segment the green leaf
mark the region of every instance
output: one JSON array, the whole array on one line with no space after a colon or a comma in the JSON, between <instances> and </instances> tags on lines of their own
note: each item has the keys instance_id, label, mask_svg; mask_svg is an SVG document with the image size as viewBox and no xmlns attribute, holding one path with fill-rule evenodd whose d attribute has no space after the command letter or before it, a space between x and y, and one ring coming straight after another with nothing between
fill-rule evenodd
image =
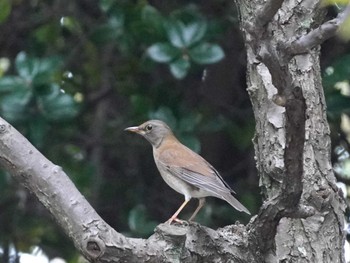
<instances>
[{"instance_id":1,"label":"green leaf","mask_svg":"<svg viewBox=\"0 0 350 263\"><path fill-rule=\"evenodd\" d=\"M128 224L131 231L135 233L143 236L147 236L153 232L155 227L156 227L157 223L148 219L147 211L145 206L143 205L136 205L129 213L128 220Z\"/></svg>"},{"instance_id":2,"label":"green leaf","mask_svg":"<svg viewBox=\"0 0 350 263\"><path fill-rule=\"evenodd\" d=\"M203 21L199 20L201 21L197 21L185 26L184 30L183 31L183 37L186 47L188 47L196 43L201 40L204 36L206 32L207 28L207 24Z\"/></svg>"},{"instance_id":3,"label":"green leaf","mask_svg":"<svg viewBox=\"0 0 350 263\"><path fill-rule=\"evenodd\" d=\"M348 42L350 39L350 20L349 15L340 25L337 31L337 34L340 39L345 42Z\"/></svg>"},{"instance_id":4,"label":"green leaf","mask_svg":"<svg viewBox=\"0 0 350 263\"><path fill-rule=\"evenodd\" d=\"M130 102L132 107L131 107L136 116L141 116L148 112L151 107L152 103L151 99L142 95L136 94L130 96Z\"/></svg>"},{"instance_id":5,"label":"green leaf","mask_svg":"<svg viewBox=\"0 0 350 263\"><path fill-rule=\"evenodd\" d=\"M334 117L339 116L340 116L341 113L350 111L350 98L346 96L344 96L338 91L336 91L331 94L329 94L326 98L327 110L328 114L329 114Z\"/></svg>"},{"instance_id":6,"label":"green leaf","mask_svg":"<svg viewBox=\"0 0 350 263\"><path fill-rule=\"evenodd\" d=\"M189 50L189 55L192 59L195 62L199 64L210 64L215 63L219 61L225 57L224 52L220 46L215 44L204 43L200 43L200 44L194 47Z\"/></svg>"},{"instance_id":7,"label":"green leaf","mask_svg":"<svg viewBox=\"0 0 350 263\"><path fill-rule=\"evenodd\" d=\"M188 72L190 67L190 62L187 60L189 59L181 58L175 61L170 64L170 70L173 76L178 79L182 79L186 76Z\"/></svg>"},{"instance_id":8,"label":"green leaf","mask_svg":"<svg viewBox=\"0 0 350 263\"><path fill-rule=\"evenodd\" d=\"M54 45L56 41L58 41L60 38L60 34L61 34L59 26L56 22L47 23L37 28L33 31L33 33L37 41L48 45Z\"/></svg>"},{"instance_id":9,"label":"green leaf","mask_svg":"<svg viewBox=\"0 0 350 263\"><path fill-rule=\"evenodd\" d=\"M174 129L176 126L177 121L171 109L167 107L159 107L156 111L152 111L148 114L149 119L154 119L161 120L165 122L169 125L170 128Z\"/></svg>"},{"instance_id":10,"label":"green leaf","mask_svg":"<svg viewBox=\"0 0 350 263\"><path fill-rule=\"evenodd\" d=\"M11 12L11 1L9 0L0 0L0 23L2 23L7 19Z\"/></svg>"},{"instance_id":11,"label":"green leaf","mask_svg":"<svg viewBox=\"0 0 350 263\"><path fill-rule=\"evenodd\" d=\"M160 13L153 7L149 5L142 4L141 11L139 6L135 8L137 9L132 11L130 15L127 15L127 19L126 26L128 28L127 35L125 33L123 37L125 39L128 34L129 41L133 43L133 47L134 51L141 42L143 46L149 46L157 42L165 41L166 37L166 32L164 26L164 19Z\"/></svg>"},{"instance_id":12,"label":"green leaf","mask_svg":"<svg viewBox=\"0 0 350 263\"><path fill-rule=\"evenodd\" d=\"M47 72L53 73L57 71L61 65L61 60L57 57L46 57L48 58L41 59L37 61L38 63L38 73Z\"/></svg>"},{"instance_id":13,"label":"green leaf","mask_svg":"<svg viewBox=\"0 0 350 263\"><path fill-rule=\"evenodd\" d=\"M3 97L1 101L1 106L2 116L9 121L17 122L26 120L28 116L28 111L27 107L32 97L32 94L30 90L24 90L26 91L22 91L14 92L10 94Z\"/></svg>"},{"instance_id":14,"label":"green leaf","mask_svg":"<svg viewBox=\"0 0 350 263\"><path fill-rule=\"evenodd\" d=\"M0 58L0 78L5 74L3 73L7 72L10 67L11 63L9 58L5 57L1 57L3 58Z\"/></svg>"},{"instance_id":15,"label":"green leaf","mask_svg":"<svg viewBox=\"0 0 350 263\"><path fill-rule=\"evenodd\" d=\"M142 8L141 15L142 19L147 20L151 20L155 17L159 17L161 16L157 9L150 5L146 5Z\"/></svg>"},{"instance_id":16,"label":"green leaf","mask_svg":"<svg viewBox=\"0 0 350 263\"><path fill-rule=\"evenodd\" d=\"M211 118L201 125L201 130L202 132L211 133L217 132L222 130L227 124L231 122L228 119L221 115L219 115L215 117L217 118Z\"/></svg>"},{"instance_id":17,"label":"green leaf","mask_svg":"<svg viewBox=\"0 0 350 263\"><path fill-rule=\"evenodd\" d=\"M106 24L99 27L94 30L91 35L90 38L95 44L104 44L108 42L116 40L120 35L120 33L112 27L110 25Z\"/></svg>"},{"instance_id":18,"label":"green leaf","mask_svg":"<svg viewBox=\"0 0 350 263\"><path fill-rule=\"evenodd\" d=\"M176 57L180 55L180 51L174 47L167 43L156 43L147 49L147 52L151 59L157 62L164 63L170 62L171 61Z\"/></svg>"},{"instance_id":19,"label":"green leaf","mask_svg":"<svg viewBox=\"0 0 350 263\"><path fill-rule=\"evenodd\" d=\"M33 82L34 85L40 85L46 83L52 82L52 77L57 71L61 65L61 60L57 57L49 57L41 59L31 57L27 56L25 52L20 52L17 56L15 62L16 68L20 76L29 82Z\"/></svg>"},{"instance_id":20,"label":"green leaf","mask_svg":"<svg viewBox=\"0 0 350 263\"><path fill-rule=\"evenodd\" d=\"M69 16L62 16L60 20L60 25L65 28L71 32L80 32L81 30L81 26L79 22L75 17Z\"/></svg>"},{"instance_id":21,"label":"green leaf","mask_svg":"<svg viewBox=\"0 0 350 263\"><path fill-rule=\"evenodd\" d=\"M201 115L190 112L185 116L180 119L178 127L178 130L182 132L193 132L196 127L199 123L201 121L202 117Z\"/></svg>"},{"instance_id":22,"label":"green leaf","mask_svg":"<svg viewBox=\"0 0 350 263\"><path fill-rule=\"evenodd\" d=\"M322 7L332 5L336 5L339 9L338 5L342 5L345 6L349 4L349 0L322 0L321 3L321 5Z\"/></svg>"},{"instance_id":23,"label":"green leaf","mask_svg":"<svg viewBox=\"0 0 350 263\"><path fill-rule=\"evenodd\" d=\"M117 0L100 0L99 3L100 9L105 12L107 12L112 8L116 1Z\"/></svg>"},{"instance_id":24,"label":"green leaf","mask_svg":"<svg viewBox=\"0 0 350 263\"><path fill-rule=\"evenodd\" d=\"M25 52L20 52L17 56L15 60L15 64L17 71L18 72L20 76L26 79L32 79L38 71L39 65L38 61L36 59L30 58L27 56Z\"/></svg>"},{"instance_id":25,"label":"green leaf","mask_svg":"<svg viewBox=\"0 0 350 263\"><path fill-rule=\"evenodd\" d=\"M41 147L43 146L45 135L47 134L48 130L48 124L46 120L41 116L36 116L35 118L31 119L31 120L28 125L29 125L29 136L30 140L35 146L40 148Z\"/></svg>"},{"instance_id":26,"label":"green leaf","mask_svg":"<svg viewBox=\"0 0 350 263\"><path fill-rule=\"evenodd\" d=\"M57 57L50 57L44 59L38 60L38 68L36 73L33 77L33 85L36 86L47 84L49 84L53 82L55 82L55 78L61 65L61 60Z\"/></svg>"},{"instance_id":27,"label":"green leaf","mask_svg":"<svg viewBox=\"0 0 350 263\"><path fill-rule=\"evenodd\" d=\"M183 134L185 135L180 135L180 139L182 143L194 151L198 153L201 149L201 144L199 140L196 136L188 134Z\"/></svg>"},{"instance_id":28,"label":"green leaf","mask_svg":"<svg viewBox=\"0 0 350 263\"><path fill-rule=\"evenodd\" d=\"M92 33L90 37L91 40L97 44L104 44L108 42L113 41L117 39L124 34L124 22L125 18L123 13L117 13L109 19L107 23L103 25L96 28Z\"/></svg>"},{"instance_id":29,"label":"green leaf","mask_svg":"<svg viewBox=\"0 0 350 263\"><path fill-rule=\"evenodd\" d=\"M185 26L181 21L175 20L170 20L165 23L165 28L168 38L170 42L174 47L180 48L187 47L183 38L185 27Z\"/></svg>"},{"instance_id":30,"label":"green leaf","mask_svg":"<svg viewBox=\"0 0 350 263\"><path fill-rule=\"evenodd\" d=\"M325 73L323 77L323 85L327 87L333 89L333 86L338 82L350 79L350 55L345 55L338 59L330 66L326 68Z\"/></svg>"},{"instance_id":31,"label":"green leaf","mask_svg":"<svg viewBox=\"0 0 350 263\"><path fill-rule=\"evenodd\" d=\"M11 92L15 91L24 90L27 86L27 84L24 79L21 78L16 76L6 76L1 78L0 79L0 92Z\"/></svg>"},{"instance_id":32,"label":"green leaf","mask_svg":"<svg viewBox=\"0 0 350 263\"><path fill-rule=\"evenodd\" d=\"M78 106L71 95L63 93L57 85L52 85L53 88L51 93L45 96L39 96L38 101L39 106L42 111L44 116L49 120L56 121L61 121L68 120L76 116L79 111Z\"/></svg>"},{"instance_id":33,"label":"green leaf","mask_svg":"<svg viewBox=\"0 0 350 263\"><path fill-rule=\"evenodd\" d=\"M4 193L5 191L9 189L8 184L8 176L7 172L4 171L4 169L1 169L0 172L0 192ZM4 209L3 210L4 212Z\"/></svg>"},{"instance_id":34,"label":"green leaf","mask_svg":"<svg viewBox=\"0 0 350 263\"><path fill-rule=\"evenodd\" d=\"M229 122L227 126L228 135L229 135L231 139L235 146L239 148L240 150L244 150L250 147L252 143L252 139L254 135L254 130L255 126L254 122L250 121L245 122L247 123L239 123Z\"/></svg>"},{"instance_id":35,"label":"green leaf","mask_svg":"<svg viewBox=\"0 0 350 263\"><path fill-rule=\"evenodd\" d=\"M143 7L141 13L141 17L142 21L151 25L158 28L158 27L162 26L163 20L163 19L158 10L150 5L147 5Z\"/></svg>"}]
</instances>

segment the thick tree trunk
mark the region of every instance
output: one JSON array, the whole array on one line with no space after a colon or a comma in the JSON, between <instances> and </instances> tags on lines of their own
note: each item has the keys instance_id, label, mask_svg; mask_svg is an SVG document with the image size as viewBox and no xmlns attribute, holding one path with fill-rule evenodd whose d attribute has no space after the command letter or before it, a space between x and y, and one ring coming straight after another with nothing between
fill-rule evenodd
<instances>
[{"instance_id":1,"label":"thick tree trunk","mask_svg":"<svg viewBox=\"0 0 350 263\"><path fill-rule=\"evenodd\" d=\"M271 6L259 12L259 7L263 7L263 1L251 0L253 1L239 1L241 16L241 24L246 40L248 67L248 90L253 107L256 121L256 131L254 142L258 172L263 193L268 202L277 198L283 203L292 206L284 208L293 210L293 206L305 207L310 206L314 208L312 216L306 217L298 215L298 208L282 216L278 215L276 219L280 219L276 232L261 238L260 243L267 243L264 258L266 262L344 262L343 256L344 228L343 204L337 189L330 159L330 133L326 115L326 108L321 79L319 61L319 47L313 48L307 53L293 56L286 46L319 25L321 17L316 1L270 1ZM275 16L273 11L281 5ZM271 243L270 237L274 239L275 244ZM269 18L268 11L272 12Z\"/></svg>"}]
</instances>

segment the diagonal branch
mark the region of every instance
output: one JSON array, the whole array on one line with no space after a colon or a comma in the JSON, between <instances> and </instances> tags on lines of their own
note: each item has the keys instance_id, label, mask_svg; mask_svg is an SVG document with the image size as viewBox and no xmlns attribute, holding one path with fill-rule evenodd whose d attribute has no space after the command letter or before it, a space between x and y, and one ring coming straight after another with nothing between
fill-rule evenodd
<instances>
[{"instance_id":1,"label":"diagonal branch","mask_svg":"<svg viewBox=\"0 0 350 263\"><path fill-rule=\"evenodd\" d=\"M21 184L28 188L51 213L61 227L73 242L76 248L91 262L182 262L246 262L255 263L262 262L257 259L254 250L247 241L247 234L244 226L238 224L226 227L215 231L209 228L193 223L186 226L182 226L164 224L158 225L153 235L147 239L128 238L111 228L97 213L77 189L69 178L59 166L55 165L47 159L25 138L13 127L0 117L0 165L7 171Z\"/></svg>"},{"instance_id":2,"label":"diagonal branch","mask_svg":"<svg viewBox=\"0 0 350 263\"><path fill-rule=\"evenodd\" d=\"M283 91L286 98L285 106L286 110L286 145L284 154L285 166L286 170L283 179L280 193L270 200L266 201L259 211L258 215L248 226L250 235L249 238L250 242L255 243L260 247L261 251L274 251L275 247L275 236L280 219L284 217L305 218L315 214L315 208L308 206L304 206L299 203L303 189L303 156L305 137L306 104L301 87L294 87L289 83L289 88ZM287 77L281 70L282 76ZM270 65L270 59L267 64Z\"/></svg>"},{"instance_id":3,"label":"diagonal branch","mask_svg":"<svg viewBox=\"0 0 350 263\"><path fill-rule=\"evenodd\" d=\"M259 27L264 27L268 22L272 20L274 16L282 5L282 2L283 4L284 0L268 0L270 1L266 1L265 5L263 7L257 14L254 24Z\"/></svg>"},{"instance_id":4,"label":"diagonal branch","mask_svg":"<svg viewBox=\"0 0 350 263\"><path fill-rule=\"evenodd\" d=\"M349 17L350 13L350 3L345 9L345 10L339 13L337 17L324 23L315 29L311 31L307 34L292 42L286 48L287 53L292 56L294 55L306 53L312 48L321 44L326 40L334 36L342 23Z\"/></svg>"},{"instance_id":5,"label":"diagonal branch","mask_svg":"<svg viewBox=\"0 0 350 263\"><path fill-rule=\"evenodd\" d=\"M64 231L72 240L76 248L89 259L94 259L101 256L106 250L106 244L112 240L113 246L129 248L127 256L132 257L131 248L136 245L134 241L125 237L112 229L95 211L87 201L80 193L69 178L63 171L61 167L55 165L47 159L25 138L13 127L4 120L0 118L0 165L7 171L21 184L27 188L36 195L39 200L50 212ZM142 241L136 241L141 245Z\"/></svg>"},{"instance_id":6,"label":"diagonal branch","mask_svg":"<svg viewBox=\"0 0 350 263\"><path fill-rule=\"evenodd\" d=\"M265 65L271 76L271 82L278 92L276 96L283 102L278 105L285 107L285 135L286 145L284 151L284 161L285 169L281 184L280 192L274 197L266 201L259 211L258 215L248 226L250 235L249 239L252 244L254 241L263 253L274 251L275 247L275 238L277 231L277 227L282 217L289 217L304 218L313 215L316 211L311 207L300 205L300 200L303 189L303 160L305 137L306 103L303 94L302 88L298 87L291 74L289 67L289 57L283 47L273 36L273 32L269 32L267 28L267 33L260 38L257 34L253 35L256 37L251 45L257 59ZM277 4L274 8L277 10Z\"/></svg>"},{"instance_id":7,"label":"diagonal branch","mask_svg":"<svg viewBox=\"0 0 350 263\"><path fill-rule=\"evenodd\" d=\"M263 5L261 9L257 9L255 19L254 19L250 21L245 21L243 24L243 28L252 35L254 39L261 39L264 31L263 28L272 20L274 16L280 8L281 7L284 0L267 0L265 4ZM247 38L248 43L249 41L253 39L248 40Z\"/></svg>"}]
</instances>

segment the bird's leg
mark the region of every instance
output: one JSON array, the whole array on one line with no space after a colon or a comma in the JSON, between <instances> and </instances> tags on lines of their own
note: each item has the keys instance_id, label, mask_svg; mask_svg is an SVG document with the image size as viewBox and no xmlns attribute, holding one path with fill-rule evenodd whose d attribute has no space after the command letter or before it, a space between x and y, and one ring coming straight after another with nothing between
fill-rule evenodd
<instances>
[{"instance_id":1,"label":"bird's leg","mask_svg":"<svg viewBox=\"0 0 350 263\"><path fill-rule=\"evenodd\" d=\"M189 219L189 221L192 221L203 206L204 206L205 202L205 198L201 198L200 197L198 206L192 215Z\"/></svg>"},{"instance_id":2,"label":"bird's leg","mask_svg":"<svg viewBox=\"0 0 350 263\"><path fill-rule=\"evenodd\" d=\"M186 205L190 200L189 198L188 200L186 199L179 208L174 214L166 223L171 224L173 221L180 222L182 221L178 219L177 218L178 215Z\"/></svg>"}]
</instances>

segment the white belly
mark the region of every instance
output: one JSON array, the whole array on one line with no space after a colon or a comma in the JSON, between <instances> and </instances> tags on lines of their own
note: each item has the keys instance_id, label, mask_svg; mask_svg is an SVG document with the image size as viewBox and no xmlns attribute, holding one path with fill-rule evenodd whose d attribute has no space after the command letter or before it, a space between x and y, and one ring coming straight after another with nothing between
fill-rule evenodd
<instances>
[{"instance_id":1,"label":"white belly","mask_svg":"<svg viewBox=\"0 0 350 263\"><path fill-rule=\"evenodd\" d=\"M208 196L212 195L208 192L202 189L200 189L196 187L191 187L189 184L166 171L163 171L158 165L156 161L156 163L157 167L164 181L172 188L179 193L184 195L186 200L187 199L196 198L200 198Z\"/></svg>"},{"instance_id":2,"label":"white belly","mask_svg":"<svg viewBox=\"0 0 350 263\"><path fill-rule=\"evenodd\" d=\"M184 180L179 179L173 175L169 174L168 172L164 172L160 169L159 168L157 164L157 166L159 171L164 181L172 188L179 193L182 193L180 194L191 196L190 194L190 190L188 184L183 181Z\"/></svg>"}]
</instances>

